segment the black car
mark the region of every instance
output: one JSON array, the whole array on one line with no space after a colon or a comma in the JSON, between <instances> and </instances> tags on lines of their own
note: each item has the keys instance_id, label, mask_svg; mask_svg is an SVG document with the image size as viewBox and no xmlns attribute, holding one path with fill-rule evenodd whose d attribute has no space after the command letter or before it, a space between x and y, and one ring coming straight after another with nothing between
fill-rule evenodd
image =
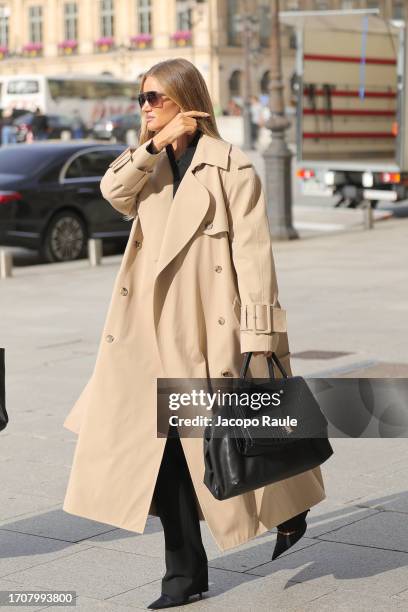
<instances>
[{"instance_id":1,"label":"black car","mask_svg":"<svg viewBox=\"0 0 408 612\"><path fill-rule=\"evenodd\" d=\"M73 123L74 119L65 115L57 115L49 114L44 116L46 116L48 128L47 131L47 139L53 139L57 138L68 139L72 138L74 131ZM19 116L13 121L13 125L17 128L17 133L16 138L17 142L26 142L28 135L33 132L32 125L34 114L30 112ZM84 123L82 122L83 131L86 136L89 132Z\"/></svg>"},{"instance_id":2,"label":"black car","mask_svg":"<svg viewBox=\"0 0 408 612\"><path fill-rule=\"evenodd\" d=\"M87 256L87 238L101 238L123 242L129 235L131 224L103 198L100 189L100 182L109 165L127 147L119 144L108 145L90 141L74 141L52 142L47 141L10 145L0 148L0 245L19 246L38 250L43 260L50 262L73 260Z\"/></svg>"},{"instance_id":3,"label":"black car","mask_svg":"<svg viewBox=\"0 0 408 612\"><path fill-rule=\"evenodd\" d=\"M105 140L111 140L133 146L139 138L141 123L141 119L139 114L134 113L132 114L118 114L98 120L93 126L91 134L93 138Z\"/></svg>"}]
</instances>

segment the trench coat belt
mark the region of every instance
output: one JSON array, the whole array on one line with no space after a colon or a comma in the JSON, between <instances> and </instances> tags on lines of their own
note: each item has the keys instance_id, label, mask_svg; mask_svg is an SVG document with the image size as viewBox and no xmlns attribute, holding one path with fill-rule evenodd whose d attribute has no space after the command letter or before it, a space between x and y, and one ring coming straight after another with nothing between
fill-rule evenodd
<instances>
[{"instance_id":1,"label":"trench coat belt","mask_svg":"<svg viewBox=\"0 0 408 612\"><path fill-rule=\"evenodd\" d=\"M243 331L253 331L257 333L287 332L286 315L286 311L271 304L254 303L241 306L241 324L240 329Z\"/></svg>"}]
</instances>

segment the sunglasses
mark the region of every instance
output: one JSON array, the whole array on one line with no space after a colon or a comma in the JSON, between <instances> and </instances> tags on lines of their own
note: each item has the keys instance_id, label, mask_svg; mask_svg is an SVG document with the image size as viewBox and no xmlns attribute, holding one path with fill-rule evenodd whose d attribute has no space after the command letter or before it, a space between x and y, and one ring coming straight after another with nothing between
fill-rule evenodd
<instances>
[{"instance_id":1,"label":"sunglasses","mask_svg":"<svg viewBox=\"0 0 408 612\"><path fill-rule=\"evenodd\" d=\"M138 95L138 101L142 109L146 99L151 107L158 107L159 105L163 105L161 101L163 97L169 97L163 93L155 91L148 91Z\"/></svg>"}]
</instances>

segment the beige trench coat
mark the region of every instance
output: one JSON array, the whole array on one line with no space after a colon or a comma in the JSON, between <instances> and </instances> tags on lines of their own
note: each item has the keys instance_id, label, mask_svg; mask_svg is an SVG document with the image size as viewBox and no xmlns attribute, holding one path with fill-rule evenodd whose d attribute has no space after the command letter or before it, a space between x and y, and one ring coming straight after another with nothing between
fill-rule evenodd
<instances>
[{"instance_id":1,"label":"beige trench coat","mask_svg":"<svg viewBox=\"0 0 408 612\"><path fill-rule=\"evenodd\" d=\"M101 182L101 192L115 209L126 215L135 215L126 249L115 281L93 373L65 420L64 426L78 435L72 466L63 506L66 512L143 534L148 514L157 515L152 497L166 439L157 437L156 406L156 377L215 378L239 375L243 351L275 350L287 371L291 375L285 311L280 307L264 194L259 177L246 154L233 144L203 134L199 140L192 161L173 199L173 176L165 149L154 156L145 150L150 140L134 149L128 148L110 165ZM196 493L200 519L205 520L220 550L225 550L243 543L323 500L325 493L320 467L225 501L216 500L203 483L204 466L202 438L180 438ZM151 291L143 296L137 295L138 261L142 261L144 230L155 223L155 213L160 205L170 207L160 251L151 272ZM268 378L267 359L260 355L252 357L249 375ZM142 337L140 326L151 324L151 335Z\"/></svg>"}]
</instances>

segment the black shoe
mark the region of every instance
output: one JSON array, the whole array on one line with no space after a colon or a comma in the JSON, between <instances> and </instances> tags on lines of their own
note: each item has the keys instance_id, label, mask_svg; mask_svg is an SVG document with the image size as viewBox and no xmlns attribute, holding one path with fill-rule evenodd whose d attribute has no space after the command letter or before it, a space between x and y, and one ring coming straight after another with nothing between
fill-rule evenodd
<instances>
[{"instance_id":1,"label":"black shoe","mask_svg":"<svg viewBox=\"0 0 408 612\"><path fill-rule=\"evenodd\" d=\"M191 595L183 596L185 597L176 598L166 594L162 594L158 599L151 603L148 607L148 609L159 609L172 607L184 605L188 603L191 603L190 598L193 595L199 595L199 599L202 599L202 592L198 592L200 593L195 593Z\"/></svg>"},{"instance_id":2,"label":"black shoe","mask_svg":"<svg viewBox=\"0 0 408 612\"><path fill-rule=\"evenodd\" d=\"M276 543L272 558L273 561L284 552L294 545L295 543L299 541L306 531L307 527L306 516L310 509L309 509L276 526L278 530Z\"/></svg>"}]
</instances>

